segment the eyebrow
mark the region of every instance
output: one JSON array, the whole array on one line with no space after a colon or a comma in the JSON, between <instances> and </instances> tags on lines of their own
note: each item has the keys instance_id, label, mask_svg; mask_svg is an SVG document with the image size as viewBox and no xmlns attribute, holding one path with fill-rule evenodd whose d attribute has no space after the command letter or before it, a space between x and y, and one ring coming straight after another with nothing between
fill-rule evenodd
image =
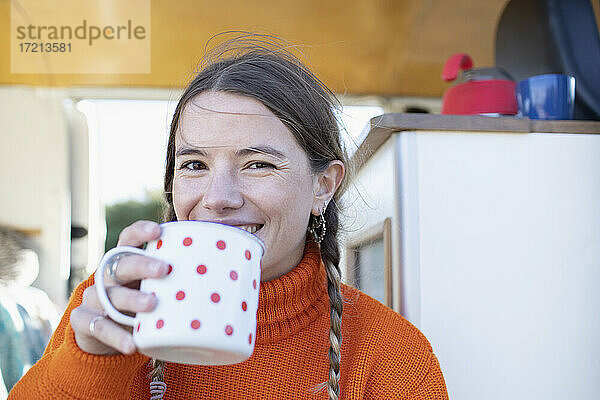
<instances>
[{"instance_id":1,"label":"eyebrow","mask_svg":"<svg viewBox=\"0 0 600 400\"><path fill-rule=\"evenodd\" d=\"M270 146L266 145L260 145L258 146L250 147L241 149L236 152L236 155L241 156L245 156L245 155L257 153L262 154L267 154L279 159L283 159L287 158L284 153Z\"/></svg>"},{"instance_id":2,"label":"eyebrow","mask_svg":"<svg viewBox=\"0 0 600 400\"><path fill-rule=\"evenodd\" d=\"M266 145L259 145L256 146L245 148L236 151L236 156L245 156L251 154L267 154L279 159L283 159L287 158L284 153L270 146ZM202 149L192 148L182 148L176 152L175 156L177 157L187 155L192 155L207 156L207 152Z\"/></svg>"}]
</instances>

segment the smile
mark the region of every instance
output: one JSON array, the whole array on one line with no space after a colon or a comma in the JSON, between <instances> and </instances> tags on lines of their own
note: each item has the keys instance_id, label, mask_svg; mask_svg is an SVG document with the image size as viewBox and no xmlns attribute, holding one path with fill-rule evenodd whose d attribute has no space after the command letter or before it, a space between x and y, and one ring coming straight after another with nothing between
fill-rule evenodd
<instances>
[{"instance_id":1,"label":"smile","mask_svg":"<svg viewBox=\"0 0 600 400\"><path fill-rule=\"evenodd\" d=\"M255 224L251 225L244 225L236 226L236 227L244 230L252 234L253 234L259 230L265 225L262 224Z\"/></svg>"}]
</instances>

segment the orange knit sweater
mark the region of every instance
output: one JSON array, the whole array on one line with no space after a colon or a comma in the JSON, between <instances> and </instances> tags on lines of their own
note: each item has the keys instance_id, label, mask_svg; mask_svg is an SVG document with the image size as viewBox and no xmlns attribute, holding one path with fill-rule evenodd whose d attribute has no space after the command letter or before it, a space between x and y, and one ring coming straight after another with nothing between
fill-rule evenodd
<instances>
[{"instance_id":1,"label":"orange knit sweater","mask_svg":"<svg viewBox=\"0 0 600 400\"><path fill-rule=\"evenodd\" d=\"M167 363L165 370L166 393L163 399L328 399L326 390L316 394L310 388L327 380L329 367L328 355L329 307L324 269L317 248L309 244L301 263L288 274L260 285L256 347L251 358L240 364L225 366L202 366ZM370 297L347 285L342 285L343 305L340 383L341 399L448 399L447 392L439 364L427 339L411 324L401 316ZM67 309L43 356L15 386L8 399L149 399L149 358L141 354L105 356L87 354L77 347L69 320L70 311L81 303L83 290L93 284L93 276L77 287L72 296Z\"/></svg>"}]
</instances>

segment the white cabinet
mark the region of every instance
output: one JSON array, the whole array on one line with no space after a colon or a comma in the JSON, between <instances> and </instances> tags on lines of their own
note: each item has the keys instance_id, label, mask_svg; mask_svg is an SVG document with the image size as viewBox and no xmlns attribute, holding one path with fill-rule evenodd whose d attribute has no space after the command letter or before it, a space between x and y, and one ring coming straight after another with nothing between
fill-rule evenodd
<instances>
[{"instance_id":1,"label":"white cabinet","mask_svg":"<svg viewBox=\"0 0 600 400\"><path fill-rule=\"evenodd\" d=\"M379 212L392 218L393 282L396 309L421 330L431 342L443 370L451 399L598 399L596 384L600 381L600 290L596 290L600 282L600 122L537 122L504 118L393 114L372 121L374 126L358 154L365 159L358 174L359 180L392 168L393 178L386 175L387 183L376 197L385 203L378 211L368 210L365 214L375 215ZM376 170L371 158L381 158L386 149L393 161L385 164L386 170ZM361 205L355 202L353 208L360 211Z\"/></svg>"}]
</instances>

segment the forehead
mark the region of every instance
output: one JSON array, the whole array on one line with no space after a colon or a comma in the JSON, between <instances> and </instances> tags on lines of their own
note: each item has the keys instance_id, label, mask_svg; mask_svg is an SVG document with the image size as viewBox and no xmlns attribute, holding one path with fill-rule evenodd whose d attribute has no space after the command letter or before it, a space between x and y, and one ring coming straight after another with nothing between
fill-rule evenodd
<instances>
[{"instance_id":1,"label":"forehead","mask_svg":"<svg viewBox=\"0 0 600 400\"><path fill-rule=\"evenodd\" d=\"M184 141L187 145L202 147L234 147L260 145L266 143L276 146L299 148L292 134L282 122L265 106L260 102L249 97L223 92L205 92L189 100L181 114L176 139L176 147L180 147Z\"/></svg>"}]
</instances>

